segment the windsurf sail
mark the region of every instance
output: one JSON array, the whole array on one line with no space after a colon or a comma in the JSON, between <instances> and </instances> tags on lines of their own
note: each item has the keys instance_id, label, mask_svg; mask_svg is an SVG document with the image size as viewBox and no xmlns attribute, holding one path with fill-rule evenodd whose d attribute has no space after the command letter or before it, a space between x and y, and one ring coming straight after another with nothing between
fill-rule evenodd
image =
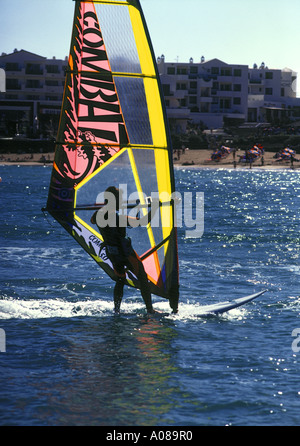
<instances>
[{"instance_id":1,"label":"windsurf sail","mask_svg":"<svg viewBox=\"0 0 300 446\"><path fill-rule=\"evenodd\" d=\"M112 265L106 254L106 249L99 231L91 222L91 216L103 201L103 192L110 186L118 187L126 197L137 197L141 207L141 212L146 212L149 205L148 197L159 197L160 203L153 222L146 227L133 228L130 232L133 247L142 261L149 279L152 293L170 300L171 308L176 309L178 304L178 261L174 203L171 196L175 189L171 145L159 76L149 35L139 0L105 0L83 1L75 0L75 13L68 67L53 166L46 209L68 232L112 279L117 280ZM134 271L127 271L127 285L140 288Z\"/></svg>"}]
</instances>

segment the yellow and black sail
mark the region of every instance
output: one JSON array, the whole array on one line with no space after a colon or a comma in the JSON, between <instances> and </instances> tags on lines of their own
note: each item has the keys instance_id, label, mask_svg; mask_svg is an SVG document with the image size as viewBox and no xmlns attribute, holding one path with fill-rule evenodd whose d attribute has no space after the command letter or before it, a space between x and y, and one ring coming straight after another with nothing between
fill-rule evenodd
<instances>
[{"instance_id":1,"label":"yellow and black sail","mask_svg":"<svg viewBox=\"0 0 300 446\"><path fill-rule=\"evenodd\" d=\"M163 205L159 206L159 218L155 218L155 224L133 229L130 234L133 246L143 263L150 282L152 293L169 299L172 308L176 308L178 301L178 266L177 241L172 194L174 190L174 177L172 161L172 153L159 77L152 47L139 0L118 1L114 0L96 0L92 1L76 1L73 32L53 168L47 205L47 210L76 240L111 277L116 280L112 266L106 255L105 248L100 234L91 223L92 208L96 206L102 193L110 186L122 187L128 196L137 196L141 205L147 206L145 197L158 196ZM139 286L133 271L127 273L127 283L135 288Z\"/></svg>"}]
</instances>

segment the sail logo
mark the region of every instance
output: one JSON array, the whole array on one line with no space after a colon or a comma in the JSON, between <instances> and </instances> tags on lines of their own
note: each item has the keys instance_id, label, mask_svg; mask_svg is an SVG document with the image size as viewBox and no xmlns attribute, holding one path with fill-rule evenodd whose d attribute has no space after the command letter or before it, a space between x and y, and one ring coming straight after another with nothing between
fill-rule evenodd
<instances>
[{"instance_id":1,"label":"sail logo","mask_svg":"<svg viewBox=\"0 0 300 446\"><path fill-rule=\"evenodd\" d=\"M6 74L4 70L5 69L0 69L0 93L6 92Z\"/></svg>"},{"instance_id":2,"label":"sail logo","mask_svg":"<svg viewBox=\"0 0 300 446\"><path fill-rule=\"evenodd\" d=\"M3 352L5 353L6 351L6 335L5 330L4 330L0 328L0 353Z\"/></svg>"},{"instance_id":3,"label":"sail logo","mask_svg":"<svg viewBox=\"0 0 300 446\"><path fill-rule=\"evenodd\" d=\"M67 88L65 89L64 106L65 112L62 116L60 128L64 130L59 138L63 154L57 158L56 171L61 177L71 179L74 184L78 184L85 178L92 173L113 156L124 146L128 144L128 137L115 85L98 20L92 3L80 3L73 36L66 81Z\"/></svg>"},{"instance_id":4,"label":"sail logo","mask_svg":"<svg viewBox=\"0 0 300 446\"><path fill-rule=\"evenodd\" d=\"M79 106L78 111L78 121L79 125L78 129L83 135L87 132L92 132L97 143L106 143L123 144L128 142L123 118L113 78L97 16L94 11L86 11L83 17L83 32L82 30L83 43L80 56L80 89L78 101Z\"/></svg>"}]
</instances>

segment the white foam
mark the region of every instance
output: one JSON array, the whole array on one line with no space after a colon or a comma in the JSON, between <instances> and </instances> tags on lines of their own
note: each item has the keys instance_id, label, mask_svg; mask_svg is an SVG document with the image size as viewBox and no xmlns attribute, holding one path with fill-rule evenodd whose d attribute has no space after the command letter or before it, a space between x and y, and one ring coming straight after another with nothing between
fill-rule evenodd
<instances>
[{"instance_id":1,"label":"white foam","mask_svg":"<svg viewBox=\"0 0 300 446\"><path fill-rule=\"evenodd\" d=\"M90 316L103 315L108 312L112 312L113 304L104 300L69 302L64 300L58 299L39 300L35 299L29 300L19 300L9 299L9 300L0 300L0 319L10 319L14 318L23 319L34 319L57 318L66 318L84 316Z\"/></svg>"},{"instance_id":2,"label":"white foam","mask_svg":"<svg viewBox=\"0 0 300 446\"><path fill-rule=\"evenodd\" d=\"M100 299L98 300L89 300L73 302L61 299L30 299L26 300L9 298L0 301L0 320L17 318L18 319L35 319L58 318L91 317L99 316L100 317L111 316L113 313L113 302ZM202 306L190 303L180 303L178 314L172 314L168 301L154 302L153 306L157 311L162 312L164 317L182 321L189 321L196 320L204 316ZM121 308L121 314L135 314L139 315L145 313L145 307L142 300L135 302L124 299ZM223 315L227 318L239 318L245 315L245 309L239 308L231 311Z\"/></svg>"}]
</instances>

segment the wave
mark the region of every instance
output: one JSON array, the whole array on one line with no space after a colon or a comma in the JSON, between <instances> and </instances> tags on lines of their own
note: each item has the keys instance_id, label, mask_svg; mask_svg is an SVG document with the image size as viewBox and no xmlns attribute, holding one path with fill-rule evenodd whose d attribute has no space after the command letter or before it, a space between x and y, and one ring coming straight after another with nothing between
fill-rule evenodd
<instances>
[{"instance_id":1,"label":"wave","mask_svg":"<svg viewBox=\"0 0 300 446\"><path fill-rule=\"evenodd\" d=\"M92 301L86 301L70 302L60 299L40 299L25 300L19 299L17 300L8 298L10 299L0 301L0 319L34 319L57 318L69 318L83 316L103 316L112 312L113 304L104 300Z\"/></svg>"},{"instance_id":2,"label":"wave","mask_svg":"<svg viewBox=\"0 0 300 446\"><path fill-rule=\"evenodd\" d=\"M101 299L72 302L61 299L30 299L26 300L22 299L4 298L0 301L0 320L13 319L31 319L64 318L89 317L105 317L114 315L113 308L113 302ZM192 321L204 317L201 305L190 303L184 303L180 304L179 311L176 315L172 314L168 302L154 302L154 307L158 312L154 317L170 318L176 321ZM147 315L143 302L123 301L120 316L141 316ZM239 308L230 311L221 317L230 318L239 318L247 314L246 308Z\"/></svg>"}]
</instances>

